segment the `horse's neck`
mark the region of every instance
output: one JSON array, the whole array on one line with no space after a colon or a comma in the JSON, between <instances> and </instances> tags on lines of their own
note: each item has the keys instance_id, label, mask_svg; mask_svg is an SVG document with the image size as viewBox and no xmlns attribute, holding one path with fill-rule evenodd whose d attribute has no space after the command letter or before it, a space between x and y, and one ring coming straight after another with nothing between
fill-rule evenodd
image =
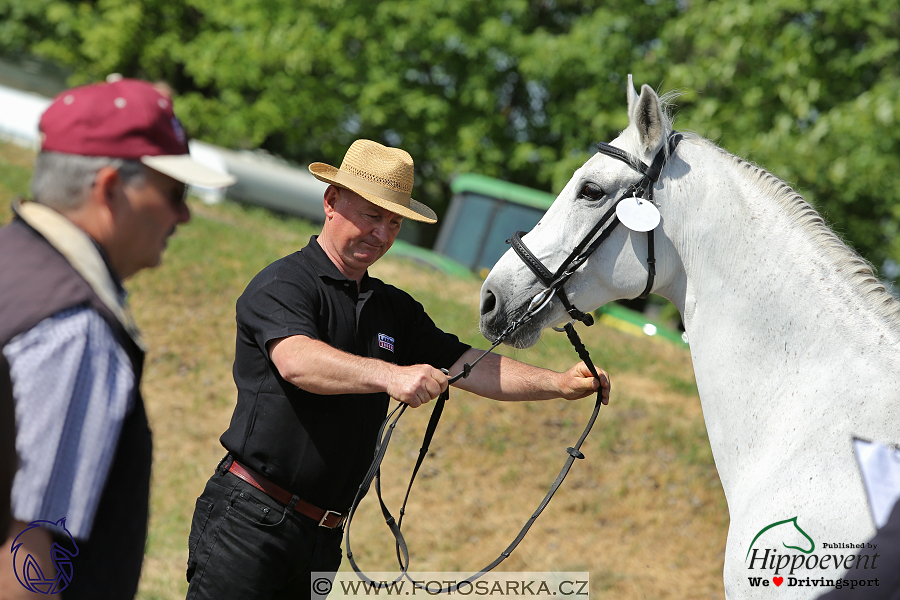
<instances>
[{"instance_id":1,"label":"horse's neck","mask_svg":"<svg viewBox=\"0 0 900 600\"><path fill-rule=\"evenodd\" d=\"M683 202L691 202L681 221L671 223L670 234L686 274L675 300L682 309L710 440L728 502L744 497L747 470L784 467L792 452L830 453L849 444L852 434L885 441L895 434L874 424L863 414L891 415L900 373L900 339L896 325L877 313L851 277L839 271L833 256L823 250L818 239L793 221L777 200L766 196L765 188L745 174L748 170L714 148L689 143L682 152L689 167L673 184ZM896 423L892 418L877 421Z\"/></svg>"},{"instance_id":2,"label":"horse's neck","mask_svg":"<svg viewBox=\"0 0 900 600\"><path fill-rule=\"evenodd\" d=\"M689 207L674 240L686 276L676 300L682 310L693 357L694 367L713 446L735 448L731 453L716 453L727 494L730 476L725 462L753 456L762 460L766 449L760 438L815 436L824 443L824 436L813 432L821 419L855 420L847 411L857 402L866 401L875 413L894 396L900 371L900 336L889 318L879 315L846 273L839 272L835 262L806 228L798 226L784 210L729 157L693 144L684 153L691 168L676 183ZM792 433L791 422L803 421L802 433Z\"/></svg>"},{"instance_id":3,"label":"horse's neck","mask_svg":"<svg viewBox=\"0 0 900 600\"><path fill-rule=\"evenodd\" d=\"M824 360L831 353L843 355L847 346L870 347L875 344L900 343L897 324L877 313L872 302L858 289L858 283L822 245L809 228L799 225L776 200L766 194L766 188L745 174L748 170L714 148L698 150L713 158L707 167L693 166L684 181L693 209L681 225L681 255L686 276L683 313L691 342L710 344L718 354L724 351L749 359L787 353L799 360ZM765 368L771 369L771 360L763 360Z\"/></svg>"}]
</instances>

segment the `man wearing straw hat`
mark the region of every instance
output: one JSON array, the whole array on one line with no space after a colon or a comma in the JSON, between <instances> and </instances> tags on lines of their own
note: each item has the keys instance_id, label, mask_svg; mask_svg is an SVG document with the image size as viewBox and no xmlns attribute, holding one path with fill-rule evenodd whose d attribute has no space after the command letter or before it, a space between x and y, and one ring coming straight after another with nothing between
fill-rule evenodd
<instances>
[{"instance_id":1,"label":"man wearing straw hat","mask_svg":"<svg viewBox=\"0 0 900 600\"><path fill-rule=\"evenodd\" d=\"M340 169L318 162L308 168L317 178L330 184L324 195L325 224L305 248L268 266L255 277L237 302L237 336L234 377L239 393L231 424L220 440L228 452L198 500L189 539L188 598L309 598L312 572L336 572L340 564L342 528L352 500L373 459L378 429L385 418L390 397L415 408L436 398L449 384L441 367L455 373L481 353L437 328L418 302L404 292L369 276L366 270L390 249L404 218L430 223L437 221L434 211L411 198L414 166L408 152L359 139L348 149ZM565 373L555 373L490 353L457 387L497 400L577 399L591 394L602 386L603 401L608 403L609 381L605 371L598 382L581 362Z\"/></svg>"}]
</instances>

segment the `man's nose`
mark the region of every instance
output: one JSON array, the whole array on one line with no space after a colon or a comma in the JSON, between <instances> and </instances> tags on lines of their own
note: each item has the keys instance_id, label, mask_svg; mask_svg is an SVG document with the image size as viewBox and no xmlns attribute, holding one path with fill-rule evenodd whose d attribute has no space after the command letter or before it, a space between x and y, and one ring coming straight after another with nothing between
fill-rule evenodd
<instances>
[{"instance_id":1,"label":"man's nose","mask_svg":"<svg viewBox=\"0 0 900 600\"><path fill-rule=\"evenodd\" d=\"M191 218L191 212L186 200L178 204L176 213L177 217L177 223L182 224L189 222Z\"/></svg>"},{"instance_id":2,"label":"man's nose","mask_svg":"<svg viewBox=\"0 0 900 600\"><path fill-rule=\"evenodd\" d=\"M384 223L379 223L374 226L372 232L373 236L381 242L387 241L389 237L388 225Z\"/></svg>"}]
</instances>

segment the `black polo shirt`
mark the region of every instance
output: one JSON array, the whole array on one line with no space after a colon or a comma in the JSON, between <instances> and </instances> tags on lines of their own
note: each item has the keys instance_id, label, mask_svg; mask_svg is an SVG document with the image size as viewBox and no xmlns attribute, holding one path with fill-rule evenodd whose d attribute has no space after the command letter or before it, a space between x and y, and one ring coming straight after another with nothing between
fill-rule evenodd
<instances>
[{"instance_id":1,"label":"black polo shirt","mask_svg":"<svg viewBox=\"0 0 900 600\"><path fill-rule=\"evenodd\" d=\"M400 365L426 364L447 369L470 347L454 336L438 329L419 303L408 294L366 274L358 293L356 282L344 276L331 261L313 236L305 248L273 263L255 276L237 302L237 338L233 373L238 392L236 408L229 427L219 440L238 461L320 508L341 511L348 509L373 459L377 433L387 413L389 398L385 393L367 394L317 395L298 388L282 379L265 349L268 341L300 334L356 355L375 358Z\"/></svg>"}]
</instances>

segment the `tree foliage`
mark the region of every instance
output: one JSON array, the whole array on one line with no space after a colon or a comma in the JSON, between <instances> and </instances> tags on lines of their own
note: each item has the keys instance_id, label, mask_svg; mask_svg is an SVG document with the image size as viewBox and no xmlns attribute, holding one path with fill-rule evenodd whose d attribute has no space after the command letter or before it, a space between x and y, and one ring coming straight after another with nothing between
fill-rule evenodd
<instances>
[{"instance_id":1,"label":"tree foliage","mask_svg":"<svg viewBox=\"0 0 900 600\"><path fill-rule=\"evenodd\" d=\"M626 124L623 81L628 73L662 91L680 90L678 126L694 130L786 179L818 207L863 254L880 267L888 258L900 263L900 194L895 173L900 155L900 9L894 0L762 0L758 2L673 0L243 0L0 0L0 53L25 52L45 57L74 69L72 84L102 79L110 72L166 81L177 91L176 107L194 136L229 147L265 149L299 162L318 160L339 163L348 144L359 136L406 148L417 161L416 197L441 210L446 204L449 180L458 172L479 172L550 191L558 190L594 149L594 142L612 138Z\"/></svg>"},{"instance_id":2,"label":"tree foliage","mask_svg":"<svg viewBox=\"0 0 900 600\"><path fill-rule=\"evenodd\" d=\"M851 243L880 268L888 260L900 263L900 195L898 171L900 164L900 4L886 0L769 0L751 3L724 1L704 3L701 10L688 10L663 28L658 76L666 87L689 90L679 101L687 125L737 154L751 159L792 184L828 218ZM888 266L888 276L897 277Z\"/></svg>"}]
</instances>

